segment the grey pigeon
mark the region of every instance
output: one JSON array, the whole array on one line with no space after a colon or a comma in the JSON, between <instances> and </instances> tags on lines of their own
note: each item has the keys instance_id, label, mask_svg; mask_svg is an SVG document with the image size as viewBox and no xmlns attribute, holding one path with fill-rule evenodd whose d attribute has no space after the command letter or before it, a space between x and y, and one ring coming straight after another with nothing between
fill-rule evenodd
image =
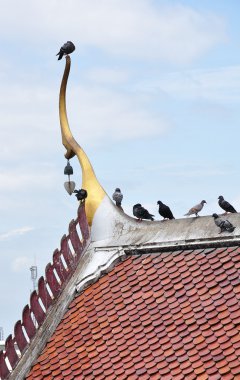
<instances>
[{"instance_id":1,"label":"grey pigeon","mask_svg":"<svg viewBox=\"0 0 240 380\"><path fill-rule=\"evenodd\" d=\"M159 206L159 214L165 219L175 219L170 208L168 208L170 207L164 204L160 201L157 202L157 203Z\"/></svg>"},{"instance_id":2,"label":"grey pigeon","mask_svg":"<svg viewBox=\"0 0 240 380\"><path fill-rule=\"evenodd\" d=\"M237 213L237 212L231 204L225 200L224 201L224 197L220 195L218 198L219 201L218 202L219 206L227 213L228 212L233 213Z\"/></svg>"},{"instance_id":3,"label":"grey pigeon","mask_svg":"<svg viewBox=\"0 0 240 380\"><path fill-rule=\"evenodd\" d=\"M87 195L88 195L86 190L85 189L82 189L78 190L74 190L75 195L78 201L80 201L81 204L87 197Z\"/></svg>"},{"instance_id":4,"label":"grey pigeon","mask_svg":"<svg viewBox=\"0 0 240 380\"><path fill-rule=\"evenodd\" d=\"M199 216L198 214L202 209L205 203L208 203L204 200L203 199L200 203L192 207L184 216L189 216L195 214L197 218Z\"/></svg>"},{"instance_id":5,"label":"grey pigeon","mask_svg":"<svg viewBox=\"0 0 240 380\"><path fill-rule=\"evenodd\" d=\"M133 206L133 215L139 219L141 222L143 218L144 219L149 219L153 221L154 220L153 216L155 215L150 214L142 205L138 203Z\"/></svg>"},{"instance_id":6,"label":"grey pigeon","mask_svg":"<svg viewBox=\"0 0 240 380\"><path fill-rule=\"evenodd\" d=\"M120 188L116 188L112 196L112 199L116 202L116 206L119 206L117 207L122 208L121 205L122 200L123 198L123 194L121 192Z\"/></svg>"},{"instance_id":7,"label":"grey pigeon","mask_svg":"<svg viewBox=\"0 0 240 380\"><path fill-rule=\"evenodd\" d=\"M236 227L233 226L232 223L227 220L224 220L219 217L215 212L212 216L214 219L214 223L215 221L216 226L220 228L220 232L218 233L221 233L225 231L229 232L233 232Z\"/></svg>"},{"instance_id":8,"label":"grey pigeon","mask_svg":"<svg viewBox=\"0 0 240 380\"><path fill-rule=\"evenodd\" d=\"M75 50L75 46L71 41L67 41L60 49L58 53L55 55L59 55L58 60L61 60L64 55L66 55L70 54Z\"/></svg>"}]
</instances>

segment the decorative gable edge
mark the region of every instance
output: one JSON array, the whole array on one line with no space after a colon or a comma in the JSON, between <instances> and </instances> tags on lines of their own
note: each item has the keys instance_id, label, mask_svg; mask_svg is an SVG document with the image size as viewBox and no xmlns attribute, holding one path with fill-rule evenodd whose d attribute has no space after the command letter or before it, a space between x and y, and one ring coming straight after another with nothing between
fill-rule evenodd
<instances>
[{"instance_id":1,"label":"decorative gable edge","mask_svg":"<svg viewBox=\"0 0 240 380\"><path fill-rule=\"evenodd\" d=\"M78 215L76 220L72 220L69 225L69 234L62 237L60 246L60 250L56 249L53 254L52 263L48 263L45 269L45 279L43 276L39 278L37 291L33 291L31 295L29 304L24 307L22 314L22 320L18 320L14 327L14 337L11 333L7 338L5 344L5 352L0 351L0 379L3 380L7 379L22 380L31 366L34 360L41 351L45 344L54 331L59 321L55 318L56 314L60 314L59 310L65 310L75 292L76 274L76 269L83 254L87 249L90 243L90 232L86 217L84 203L78 207Z\"/></svg>"}]
</instances>

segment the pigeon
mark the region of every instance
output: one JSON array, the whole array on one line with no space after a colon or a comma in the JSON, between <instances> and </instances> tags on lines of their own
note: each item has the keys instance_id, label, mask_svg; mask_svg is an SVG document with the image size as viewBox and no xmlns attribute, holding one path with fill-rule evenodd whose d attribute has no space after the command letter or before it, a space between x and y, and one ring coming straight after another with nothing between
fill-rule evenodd
<instances>
[{"instance_id":1,"label":"pigeon","mask_svg":"<svg viewBox=\"0 0 240 380\"><path fill-rule=\"evenodd\" d=\"M237 213L237 212L231 204L225 200L224 200L223 196L220 195L218 198L219 201L218 202L219 206L227 213L228 212L233 213Z\"/></svg>"},{"instance_id":2,"label":"pigeon","mask_svg":"<svg viewBox=\"0 0 240 380\"><path fill-rule=\"evenodd\" d=\"M59 55L58 60L61 60L64 55L66 55L70 54L75 50L75 46L71 41L67 41L60 49L58 53L56 54L58 57Z\"/></svg>"},{"instance_id":3,"label":"pigeon","mask_svg":"<svg viewBox=\"0 0 240 380\"><path fill-rule=\"evenodd\" d=\"M147 210L138 203L133 206L133 215L139 219L141 222L142 220L143 219L149 219L153 221L154 221L154 215L150 214Z\"/></svg>"},{"instance_id":4,"label":"pigeon","mask_svg":"<svg viewBox=\"0 0 240 380\"><path fill-rule=\"evenodd\" d=\"M78 201L80 201L80 203L84 202L87 197L87 195L88 195L86 190L85 189L82 189L78 190L74 190L75 195Z\"/></svg>"},{"instance_id":5,"label":"pigeon","mask_svg":"<svg viewBox=\"0 0 240 380\"><path fill-rule=\"evenodd\" d=\"M214 219L215 224L220 228L220 232L218 233L221 233L225 231L229 232L233 232L236 227L233 226L228 220L224 220L219 217L215 212L212 216Z\"/></svg>"},{"instance_id":6,"label":"pigeon","mask_svg":"<svg viewBox=\"0 0 240 380\"><path fill-rule=\"evenodd\" d=\"M121 192L120 188L116 188L112 196L112 199L116 202L116 206L120 207L121 209L121 203L123 198L123 194Z\"/></svg>"},{"instance_id":7,"label":"pigeon","mask_svg":"<svg viewBox=\"0 0 240 380\"><path fill-rule=\"evenodd\" d=\"M196 217L200 216L198 214L202 209L204 205L204 203L208 203L204 200L203 199L200 203L192 207L184 216L189 216L193 214L197 215L196 216Z\"/></svg>"},{"instance_id":8,"label":"pigeon","mask_svg":"<svg viewBox=\"0 0 240 380\"><path fill-rule=\"evenodd\" d=\"M172 213L172 212L168 206L164 204L160 201L157 202L157 203L159 206L159 214L165 219L175 219Z\"/></svg>"}]
</instances>

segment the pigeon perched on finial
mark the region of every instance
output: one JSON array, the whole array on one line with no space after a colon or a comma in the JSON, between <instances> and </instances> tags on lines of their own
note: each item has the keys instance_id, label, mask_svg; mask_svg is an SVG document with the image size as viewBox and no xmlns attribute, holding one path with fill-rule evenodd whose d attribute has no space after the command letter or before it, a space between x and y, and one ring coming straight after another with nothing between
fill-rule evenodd
<instances>
[{"instance_id":1,"label":"pigeon perched on finial","mask_svg":"<svg viewBox=\"0 0 240 380\"><path fill-rule=\"evenodd\" d=\"M232 213L237 213L237 212L231 204L225 200L224 201L224 197L220 195L218 198L219 201L218 202L219 205L227 214L228 212Z\"/></svg>"},{"instance_id":2,"label":"pigeon perched on finial","mask_svg":"<svg viewBox=\"0 0 240 380\"><path fill-rule=\"evenodd\" d=\"M55 55L59 55L58 60L61 60L64 55L68 55L70 54L75 50L75 46L71 41L67 41L60 49L58 53Z\"/></svg>"},{"instance_id":3,"label":"pigeon perched on finial","mask_svg":"<svg viewBox=\"0 0 240 380\"><path fill-rule=\"evenodd\" d=\"M74 190L75 195L78 201L80 201L80 203L83 203L87 197L87 195L88 195L86 190L85 189L82 189L78 190Z\"/></svg>"},{"instance_id":4,"label":"pigeon perched on finial","mask_svg":"<svg viewBox=\"0 0 240 380\"><path fill-rule=\"evenodd\" d=\"M112 196L112 199L116 202L116 206L122 209L121 203L123 198L123 194L121 192L120 188L116 188Z\"/></svg>"},{"instance_id":5,"label":"pigeon perched on finial","mask_svg":"<svg viewBox=\"0 0 240 380\"><path fill-rule=\"evenodd\" d=\"M154 221L154 215L150 214L142 205L138 203L133 206L133 215L139 219L139 221L142 221L142 219L149 219L153 221Z\"/></svg>"},{"instance_id":6,"label":"pigeon perched on finial","mask_svg":"<svg viewBox=\"0 0 240 380\"><path fill-rule=\"evenodd\" d=\"M196 217L200 216L198 214L202 209L205 203L208 203L204 200L203 199L200 203L192 207L188 212L189 213L184 214L184 216L189 216L195 214Z\"/></svg>"},{"instance_id":7,"label":"pigeon perched on finial","mask_svg":"<svg viewBox=\"0 0 240 380\"><path fill-rule=\"evenodd\" d=\"M170 207L164 204L160 201L157 202L157 203L159 206L159 214L165 219L175 219L170 208L168 208Z\"/></svg>"},{"instance_id":8,"label":"pigeon perched on finial","mask_svg":"<svg viewBox=\"0 0 240 380\"><path fill-rule=\"evenodd\" d=\"M227 220L224 220L219 217L218 214L214 213L212 216L214 219L215 224L220 228L220 232L218 233L221 233L225 231L232 233L236 227L233 226L232 223Z\"/></svg>"}]
</instances>

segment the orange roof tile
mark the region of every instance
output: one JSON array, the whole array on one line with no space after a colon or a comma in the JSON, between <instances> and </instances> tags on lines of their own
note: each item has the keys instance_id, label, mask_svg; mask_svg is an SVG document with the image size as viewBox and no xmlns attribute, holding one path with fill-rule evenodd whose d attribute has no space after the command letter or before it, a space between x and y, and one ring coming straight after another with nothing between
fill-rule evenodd
<instances>
[{"instance_id":1,"label":"orange roof tile","mask_svg":"<svg viewBox=\"0 0 240 380\"><path fill-rule=\"evenodd\" d=\"M37 379L48 379L50 373L58 379L128 379L197 379L201 380L226 378L235 379L240 372L239 349L240 337L239 330L240 322L239 311L240 289L240 250L237 246L228 248L189 250L129 257L80 294L76 295L64 317L28 375L27 380Z\"/></svg>"}]
</instances>

